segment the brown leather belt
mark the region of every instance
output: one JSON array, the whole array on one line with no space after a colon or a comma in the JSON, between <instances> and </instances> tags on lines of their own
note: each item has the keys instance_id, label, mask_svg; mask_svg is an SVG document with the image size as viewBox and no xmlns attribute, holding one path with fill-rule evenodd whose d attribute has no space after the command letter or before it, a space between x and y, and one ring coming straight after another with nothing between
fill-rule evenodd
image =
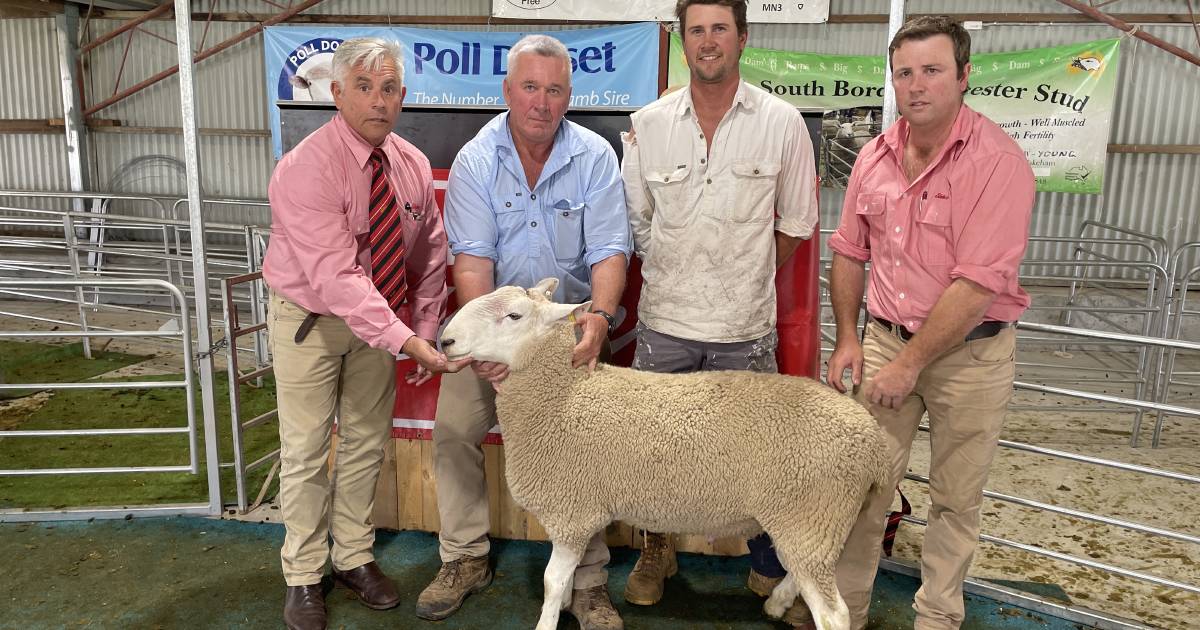
<instances>
[{"instance_id":1,"label":"brown leather belt","mask_svg":"<svg viewBox=\"0 0 1200 630\"><path fill-rule=\"evenodd\" d=\"M969 341L993 337L1012 324L1008 322L994 321L985 321L968 332L964 341ZM898 335L904 341L910 340L915 334L903 326L870 314L870 320Z\"/></svg>"},{"instance_id":2,"label":"brown leather belt","mask_svg":"<svg viewBox=\"0 0 1200 630\"><path fill-rule=\"evenodd\" d=\"M294 342L298 344L302 343L314 326L321 314L310 312L303 321L297 330L294 337Z\"/></svg>"}]
</instances>

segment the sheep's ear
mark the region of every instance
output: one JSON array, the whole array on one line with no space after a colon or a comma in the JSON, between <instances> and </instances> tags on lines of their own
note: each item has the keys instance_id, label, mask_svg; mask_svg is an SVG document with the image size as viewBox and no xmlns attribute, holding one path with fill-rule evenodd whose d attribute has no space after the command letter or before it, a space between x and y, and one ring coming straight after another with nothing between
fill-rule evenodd
<instances>
[{"instance_id":1,"label":"sheep's ear","mask_svg":"<svg viewBox=\"0 0 1200 630\"><path fill-rule=\"evenodd\" d=\"M557 278L550 277L542 280L536 284L533 288L529 290L531 298L535 292L540 293L548 300L553 300L554 293L559 283Z\"/></svg>"},{"instance_id":2,"label":"sheep's ear","mask_svg":"<svg viewBox=\"0 0 1200 630\"><path fill-rule=\"evenodd\" d=\"M564 320L573 315L577 317L582 314L589 312L591 301L580 304L562 304L552 303L546 306L547 310L547 317L548 321L555 321Z\"/></svg>"}]
</instances>

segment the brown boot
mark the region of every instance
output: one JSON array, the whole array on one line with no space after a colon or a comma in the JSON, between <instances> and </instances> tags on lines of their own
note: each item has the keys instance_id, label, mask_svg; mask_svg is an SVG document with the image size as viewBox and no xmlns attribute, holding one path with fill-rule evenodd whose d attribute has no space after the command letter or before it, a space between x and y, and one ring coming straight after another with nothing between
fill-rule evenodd
<instances>
[{"instance_id":1,"label":"brown boot","mask_svg":"<svg viewBox=\"0 0 1200 630\"><path fill-rule=\"evenodd\" d=\"M789 607L782 620L797 630L815 628L813 617L802 597L798 596L793 604ZM782 581L782 577L773 578L764 576L751 568L747 583L748 588L761 597L769 597L775 587Z\"/></svg>"},{"instance_id":2,"label":"brown boot","mask_svg":"<svg viewBox=\"0 0 1200 630\"><path fill-rule=\"evenodd\" d=\"M288 586L286 591L284 613L285 626L289 630L326 630L326 611L322 587L319 583L314 585Z\"/></svg>"},{"instance_id":3,"label":"brown boot","mask_svg":"<svg viewBox=\"0 0 1200 630\"><path fill-rule=\"evenodd\" d=\"M590 588L574 590L569 611L576 619L580 626L580 630L623 630L624 626L622 620L612 604L605 585L598 585Z\"/></svg>"},{"instance_id":4,"label":"brown boot","mask_svg":"<svg viewBox=\"0 0 1200 630\"><path fill-rule=\"evenodd\" d=\"M355 593L362 604L372 609L381 610L389 609L398 605L401 598L394 584L381 570L374 560L354 569L346 571L333 570L334 579L342 584Z\"/></svg>"},{"instance_id":5,"label":"brown boot","mask_svg":"<svg viewBox=\"0 0 1200 630\"><path fill-rule=\"evenodd\" d=\"M417 600L416 615L421 618L429 620L440 620L448 617L459 609L466 597L487 587L492 579L492 571L489 565L488 556L473 558L465 558L443 563L437 574L429 585L422 591Z\"/></svg>"},{"instance_id":6,"label":"brown boot","mask_svg":"<svg viewBox=\"0 0 1200 630\"><path fill-rule=\"evenodd\" d=\"M628 579L624 594L625 599L628 603L638 605L652 605L660 601L663 595L665 579L676 574L678 570L674 542L670 536L665 534L646 532L642 552Z\"/></svg>"}]
</instances>

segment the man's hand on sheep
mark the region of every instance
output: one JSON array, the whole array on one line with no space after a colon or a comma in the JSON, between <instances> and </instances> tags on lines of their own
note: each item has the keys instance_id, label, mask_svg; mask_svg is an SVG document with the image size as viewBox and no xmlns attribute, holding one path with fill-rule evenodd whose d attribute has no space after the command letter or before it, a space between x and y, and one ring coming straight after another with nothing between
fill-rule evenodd
<instances>
[{"instance_id":1,"label":"man's hand on sheep","mask_svg":"<svg viewBox=\"0 0 1200 630\"><path fill-rule=\"evenodd\" d=\"M574 347L572 355L572 364L575 369L586 365L589 373L595 368L600 353L607 339L608 329L607 320L601 315L594 313L580 313L576 319L576 325L582 329L582 336L578 344Z\"/></svg>"},{"instance_id":2,"label":"man's hand on sheep","mask_svg":"<svg viewBox=\"0 0 1200 630\"><path fill-rule=\"evenodd\" d=\"M856 387L862 383L862 372L864 357L861 345L855 340L849 343L838 344L835 348L828 361L826 379L827 383L839 392L846 393L846 388L843 382L845 370L850 368L852 385Z\"/></svg>"},{"instance_id":3,"label":"man's hand on sheep","mask_svg":"<svg viewBox=\"0 0 1200 630\"><path fill-rule=\"evenodd\" d=\"M413 335L402 345L402 351L418 363L417 367L405 374L405 381L412 385L420 385L430 380L435 373L457 372L473 361L469 357L455 361L450 361L443 353L438 352L431 341Z\"/></svg>"},{"instance_id":4,"label":"man's hand on sheep","mask_svg":"<svg viewBox=\"0 0 1200 630\"><path fill-rule=\"evenodd\" d=\"M500 383L509 376L509 366L503 363L483 361L472 361L471 366L478 377L489 381L497 392L500 391Z\"/></svg>"},{"instance_id":5,"label":"man's hand on sheep","mask_svg":"<svg viewBox=\"0 0 1200 630\"><path fill-rule=\"evenodd\" d=\"M895 360L883 366L865 386L865 394L868 401L893 410L899 410L907 396L913 391L920 371L899 360Z\"/></svg>"}]
</instances>

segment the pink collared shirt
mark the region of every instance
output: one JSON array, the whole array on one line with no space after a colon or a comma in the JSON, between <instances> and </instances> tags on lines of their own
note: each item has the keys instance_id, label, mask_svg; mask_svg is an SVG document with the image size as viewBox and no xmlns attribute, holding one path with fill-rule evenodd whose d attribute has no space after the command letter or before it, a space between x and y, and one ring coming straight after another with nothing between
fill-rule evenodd
<instances>
[{"instance_id":1,"label":"pink collared shirt","mask_svg":"<svg viewBox=\"0 0 1200 630\"><path fill-rule=\"evenodd\" d=\"M866 300L869 313L918 331L944 291L957 278L967 278L996 295L983 320L1016 321L1031 302L1018 283L1018 269L1025 252L1035 192L1034 175L1020 147L997 125L963 104L943 150L910 185L902 170L902 158L909 127L903 118L864 147L855 163L847 189L840 225L828 242L832 251L855 260L872 263Z\"/></svg>"},{"instance_id":2,"label":"pink collared shirt","mask_svg":"<svg viewBox=\"0 0 1200 630\"><path fill-rule=\"evenodd\" d=\"M386 158L385 168L399 204L406 252L407 292L407 322L393 313L371 281L368 207L372 171L368 161L372 148L338 115L303 140L277 164L268 188L272 215L272 233L263 266L264 279L274 291L308 311L342 318L356 335L371 346L399 354L405 341L414 334L430 340L436 335L446 296L447 240L434 194L430 162L416 147L392 133L381 146Z\"/></svg>"}]
</instances>

